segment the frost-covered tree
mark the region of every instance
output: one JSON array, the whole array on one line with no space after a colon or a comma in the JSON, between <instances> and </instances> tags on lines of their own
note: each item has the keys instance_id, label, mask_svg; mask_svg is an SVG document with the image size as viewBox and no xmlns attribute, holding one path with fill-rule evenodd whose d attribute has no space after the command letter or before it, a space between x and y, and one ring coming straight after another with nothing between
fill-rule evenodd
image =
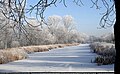
<instances>
[{"instance_id":1,"label":"frost-covered tree","mask_svg":"<svg viewBox=\"0 0 120 74\"><path fill-rule=\"evenodd\" d=\"M78 32L75 27L75 23L74 19L71 15L67 15L63 16L63 18L60 17L62 16L54 15L53 16L49 16L48 19L48 25L49 23L48 29L51 34L56 38L56 43L69 43L80 42L84 42L85 41L85 37L87 37L81 33Z\"/></svg>"},{"instance_id":2,"label":"frost-covered tree","mask_svg":"<svg viewBox=\"0 0 120 74\"><path fill-rule=\"evenodd\" d=\"M114 43L114 34L112 33L107 33L109 34L105 34L100 37L104 40L102 41L105 41L110 43Z\"/></svg>"},{"instance_id":3,"label":"frost-covered tree","mask_svg":"<svg viewBox=\"0 0 120 74\"><path fill-rule=\"evenodd\" d=\"M0 41L2 44L1 43L2 46L1 47L6 49L6 48L10 47L10 44L12 40L12 35L13 37L12 32L13 34L12 25L12 21L8 19L6 19L6 17L2 14L2 10L1 12L0 10ZM9 15L9 14L6 9L6 14ZM2 5L1 6L2 8ZM1 10L1 7L0 9Z\"/></svg>"},{"instance_id":4,"label":"frost-covered tree","mask_svg":"<svg viewBox=\"0 0 120 74\"><path fill-rule=\"evenodd\" d=\"M65 26L59 26L59 28L57 28L55 33L56 39L57 37L56 43L67 43L67 39L68 41L67 36L67 32L65 28L63 27Z\"/></svg>"},{"instance_id":5,"label":"frost-covered tree","mask_svg":"<svg viewBox=\"0 0 120 74\"><path fill-rule=\"evenodd\" d=\"M69 30L70 32L71 28L72 30L75 24L74 18L70 15L66 15L64 16L63 17L63 23L65 27L67 30L68 32Z\"/></svg>"},{"instance_id":6,"label":"frost-covered tree","mask_svg":"<svg viewBox=\"0 0 120 74\"><path fill-rule=\"evenodd\" d=\"M40 36L42 44L54 44L56 41L56 37L49 32L48 28L46 28L42 31L41 38Z\"/></svg>"},{"instance_id":7,"label":"frost-covered tree","mask_svg":"<svg viewBox=\"0 0 120 74\"><path fill-rule=\"evenodd\" d=\"M72 29L74 30L70 30L72 31L68 33L70 34L69 37L69 42L72 43L76 43L74 42L81 43L86 43L87 38L88 40L88 35L87 35L84 33L82 33L76 30L76 29Z\"/></svg>"},{"instance_id":8,"label":"frost-covered tree","mask_svg":"<svg viewBox=\"0 0 120 74\"><path fill-rule=\"evenodd\" d=\"M93 42L102 42L102 39L100 37L92 36L94 35L90 36L89 37L88 42L92 43Z\"/></svg>"},{"instance_id":9,"label":"frost-covered tree","mask_svg":"<svg viewBox=\"0 0 120 74\"><path fill-rule=\"evenodd\" d=\"M34 45L39 44L38 41L39 41L38 38L40 37L41 29L38 27L33 27L28 24L24 27L26 27L26 31L27 33L26 34L28 35L24 35L25 41L26 41L26 45ZM33 20L29 20L29 23L34 26L40 23L36 22L38 21Z\"/></svg>"},{"instance_id":10,"label":"frost-covered tree","mask_svg":"<svg viewBox=\"0 0 120 74\"><path fill-rule=\"evenodd\" d=\"M57 15L51 15L53 16L49 16L47 20L48 26L48 28L52 35L53 33L54 32L56 31L56 27L57 29L60 24L61 26L61 23L62 17Z\"/></svg>"},{"instance_id":11,"label":"frost-covered tree","mask_svg":"<svg viewBox=\"0 0 120 74\"><path fill-rule=\"evenodd\" d=\"M75 28L73 28L74 24L73 21L74 23L73 17L70 15L66 15L62 18L63 17L56 15L52 15L54 16L49 16L48 19L48 24L49 24L48 28L51 34L54 35L55 39L56 37L56 43L70 43L70 38L71 40L70 35L73 35L69 33L71 32L70 31L73 29Z\"/></svg>"}]
</instances>

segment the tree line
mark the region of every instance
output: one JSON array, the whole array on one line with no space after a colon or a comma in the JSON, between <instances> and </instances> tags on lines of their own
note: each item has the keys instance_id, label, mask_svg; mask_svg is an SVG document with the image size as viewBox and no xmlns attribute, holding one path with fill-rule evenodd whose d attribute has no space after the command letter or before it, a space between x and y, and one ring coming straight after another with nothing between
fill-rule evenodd
<instances>
[{"instance_id":1,"label":"tree line","mask_svg":"<svg viewBox=\"0 0 120 74\"><path fill-rule=\"evenodd\" d=\"M26 20L30 23L28 24L23 25L25 26L26 33L24 34L23 30L21 33L21 37L19 40L16 34L20 33L18 31L18 27L12 28L11 25L16 24L14 23L12 24L12 20L10 25L8 25L2 29L0 31L0 48L8 48L20 46L37 45L41 45L46 44L44 45L51 44L55 44L72 43L81 43L85 42L85 41L88 37L87 35L76 30L74 18L70 15L66 15L62 17L57 15L52 15L47 18L47 23L48 23L47 27L44 23L42 26L37 27L33 27L31 26L36 26L41 22L38 22L36 18L31 18L28 20ZM8 20L0 20L1 24L0 23L0 28L1 28L6 24L2 22L6 22ZM4 19L4 16L1 15L2 19ZM29 25L30 24L32 25Z\"/></svg>"}]
</instances>

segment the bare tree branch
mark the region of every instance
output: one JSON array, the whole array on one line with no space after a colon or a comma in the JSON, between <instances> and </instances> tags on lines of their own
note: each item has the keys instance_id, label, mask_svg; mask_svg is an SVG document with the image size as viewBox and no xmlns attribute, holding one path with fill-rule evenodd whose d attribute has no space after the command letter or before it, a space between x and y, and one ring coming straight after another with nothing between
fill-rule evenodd
<instances>
[{"instance_id":1,"label":"bare tree branch","mask_svg":"<svg viewBox=\"0 0 120 74\"><path fill-rule=\"evenodd\" d=\"M74 3L79 6L83 5L84 6L83 2L80 0L73 0Z\"/></svg>"}]
</instances>

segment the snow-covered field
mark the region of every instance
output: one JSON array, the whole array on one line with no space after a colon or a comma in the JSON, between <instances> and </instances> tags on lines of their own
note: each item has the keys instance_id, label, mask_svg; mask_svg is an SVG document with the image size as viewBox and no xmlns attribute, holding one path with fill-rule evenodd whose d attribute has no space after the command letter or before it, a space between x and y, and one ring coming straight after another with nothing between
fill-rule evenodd
<instances>
[{"instance_id":1,"label":"snow-covered field","mask_svg":"<svg viewBox=\"0 0 120 74\"><path fill-rule=\"evenodd\" d=\"M5 64L1 64L0 67L0 72L114 72L114 64L110 65L107 65L97 66L96 63L91 63L91 59L95 59L93 58L97 55L96 54L91 52L90 49L89 44L81 44L77 46L72 46L61 48L55 49L49 50L51 51L42 52L38 52L30 54L29 53L29 58L22 60L20 60L12 62Z\"/></svg>"}]
</instances>

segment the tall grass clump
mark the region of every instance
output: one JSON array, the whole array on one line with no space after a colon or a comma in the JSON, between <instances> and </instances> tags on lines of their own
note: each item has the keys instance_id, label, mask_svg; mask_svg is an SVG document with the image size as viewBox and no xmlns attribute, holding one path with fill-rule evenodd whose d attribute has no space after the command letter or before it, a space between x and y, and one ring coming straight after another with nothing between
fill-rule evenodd
<instances>
[{"instance_id":1,"label":"tall grass clump","mask_svg":"<svg viewBox=\"0 0 120 74\"><path fill-rule=\"evenodd\" d=\"M9 50L0 50L0 64L2 64L10 62L17 60L26 59L27 57L27 53L22 49L17 49L13 48Z\"/></svg>"},{"instance_id":2,"label":"tall grass clump","mask_svg":"<svg viewBox=\"0 0 120 74\"><path fill-rule=\"evenodd\" d=\"M98 57L97 55L94 61L96 63L99 65L104 65L111 64L115 63L115 58L116 54L115 45L110 43L102 42L95 42L90 44L91 50L93 52L98 54Z\"/></svg>"}]
</instances>

